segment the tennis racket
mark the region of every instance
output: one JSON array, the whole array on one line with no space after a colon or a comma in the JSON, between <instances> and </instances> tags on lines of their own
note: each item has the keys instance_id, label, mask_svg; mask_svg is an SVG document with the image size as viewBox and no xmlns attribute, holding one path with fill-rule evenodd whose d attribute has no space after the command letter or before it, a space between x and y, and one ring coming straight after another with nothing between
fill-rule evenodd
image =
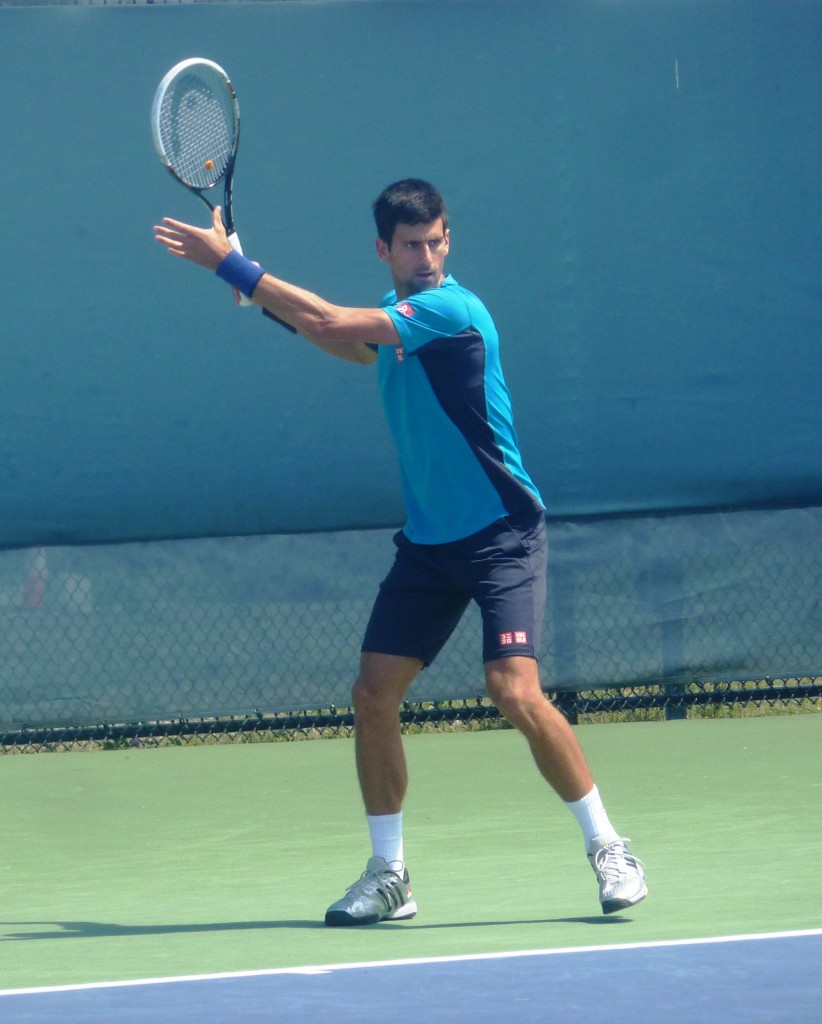
<instances>
[{"instance_id":1,"label":"tennis racket","mask_svg":"<svg viewBox=\"0 0 822 1024\"><path fill-rule=\"evenodd\" d=\"M212 212L215 206L205 194L223 182L222 216L229 242L234 250L243 253L233 222L233 177L239 142L240 128L239 106L233 85L221 65L204 58L189 58L172 67L160 82L153 100L151 118L154 143L160 159L175 179L199 196ZM263 313L295 334L295 328L264 309ZM238 293L239 305L253 305L249 299Z\"/></svg>"},{"instance_id":2,"label":"tennis racket","mask_svg":"<svg viewBox=\"0 0 822 1024\"><path fill-rule=\"evenodd\" d=\"M177 180L197 194L213 212L214 205L204 193L224 181L223 217L228 232L233 232L232 195L233 175L239 142L239 108L234 88L226 73L218 64L203 58L190 58L177 64L164 76L157 89L152 106L152 127L155 146L162 162Z\"/></svg>"},{"instance_id":3,"label":"tennis racket","mask_svg":"<svg viewBox=\"0 0 822 1024\"><path fill-rule=\"evenodd\" d=\"M233 219L233 178L240 133L239 107L234 88L225 71L215 62L202 58L190 58L175 65L161 80L154 97L151 116L154 144L161 161L176 179L194 193L213 211L215 206L205 193L223 183L222 215L229 242L235 251L242 252ZM245 296L240 296L240 305L252 305Z\"/></svg>"}]
</instances>

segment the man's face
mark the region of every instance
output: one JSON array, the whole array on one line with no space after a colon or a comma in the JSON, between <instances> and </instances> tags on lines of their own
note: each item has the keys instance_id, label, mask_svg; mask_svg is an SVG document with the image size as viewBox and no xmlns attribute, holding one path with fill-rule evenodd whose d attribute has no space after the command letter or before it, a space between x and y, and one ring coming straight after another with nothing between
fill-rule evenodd
<instances>
[{"instance_id":1,"label":"man's face","mask_svg":"<svg viewBox=\"0 0 822 1024\"><path fill-rule=\"evenodd\" d=\"M445 229L441 218L428 224L407 225L400 222L397 226L390 246L378 238L376 245L379 257L389 266L398 298L403 299L413 294L440 286L444 276L444 264L449 248L449 230Z\"/></svg>"}]
</instances>

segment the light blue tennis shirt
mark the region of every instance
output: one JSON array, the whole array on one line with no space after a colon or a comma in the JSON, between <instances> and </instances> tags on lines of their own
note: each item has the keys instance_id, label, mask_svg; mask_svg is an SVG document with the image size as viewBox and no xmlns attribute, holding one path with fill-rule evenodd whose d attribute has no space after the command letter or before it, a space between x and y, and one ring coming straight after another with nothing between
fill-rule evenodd
<instances>
[{"instance_id":1,"label":"light blue tennis shirt","mask_svg":"<svg viewBox=\"0 0 822 1024\"><path fill-rule=\"evenodd\" d=\"M399 302L395 291L388 294L381 304L396 326L401 342L398 346L378 345L378 375L383 404L398 453L408 519L403 531L412 542L437 545L467 537L505 516L545 510L539 492L523 467L513 423L511 400L500 366L498 336L492 317L478 298L447 275L440 287L426 290Z\"/></svg>"}]
</instances>

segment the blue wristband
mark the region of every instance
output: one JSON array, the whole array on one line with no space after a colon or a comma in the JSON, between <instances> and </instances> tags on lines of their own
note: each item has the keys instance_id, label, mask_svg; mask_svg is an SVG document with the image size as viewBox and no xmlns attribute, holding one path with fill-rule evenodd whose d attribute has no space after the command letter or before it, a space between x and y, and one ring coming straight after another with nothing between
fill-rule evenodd
<instances>
[{"instance_id":1,"label":"blue wristband","mask_svg":"<svg viewBox=\"0 0 822 1024\"><path fill-rule=\"evenodd\" d=\"M261 267L236 251L231 251L216 268L216 275L250 299L253 292L265 272Z\"/></svg>"}]
</instances>

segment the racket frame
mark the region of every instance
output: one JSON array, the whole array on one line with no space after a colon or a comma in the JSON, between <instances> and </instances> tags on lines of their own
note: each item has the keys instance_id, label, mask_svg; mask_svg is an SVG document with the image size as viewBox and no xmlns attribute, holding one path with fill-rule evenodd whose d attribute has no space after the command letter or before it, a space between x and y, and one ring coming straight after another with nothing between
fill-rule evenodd
<instances>
[{"instance_id":1,"label":"racket frame","mask_svg":"<svg viewBox=\"0 0 822 1024\"><path fill-rule=\"evenodd\" d=\"M234 87L225 70L217 63L206 58L194 57L181 61L169 70L158 85L152 105L151 118L153 141L159 158L174 179L199 197L213 213L216 204L211 202L205 193L214 188L222 181L224 188L224 199L222 208L223 222L228 236L235 235L233 216L233 178L240 137L240 118L239 105ZM160 130L160 112L164 98L173 81L182 73L194 67L204 65L215 72L224 83L234 117L234 133L232 149L224 171L213 184L202 188L193 185L183 179L175 170L163 143Z\"/></svg>"},{"instance_id":2,"label":"racket frame","mask_svg":"<svg viewBox=\"0 0 822 1024\"><path fill-rule=\"evenodd\" d=\"M217 63L207 58L195 57L185 59L172 67L164 76L158 86L152 103L151 116L152 135L156 151L161 161L174 179L199 197L213 213L216 204L212 203L205 193L223 181L224 189L224 199L222 209L222 219L231 248L242 254L242 248L233 222L233 178L240 137L240 118L239 105L234 87L226 71ZM163 101L172 82L182 73L193 67L204 65L215 72L225 85L233 115L234 135L232 149L224 171L211 185L201 188L186 181L176 172L163 144L160 128L160 113ZM297 333L294 327L267 310L263 309L263 314L293 333ZM251 306L253 302L245 296L237 294L238 302L240 306Z\"/></svg>"}]
</instances>

